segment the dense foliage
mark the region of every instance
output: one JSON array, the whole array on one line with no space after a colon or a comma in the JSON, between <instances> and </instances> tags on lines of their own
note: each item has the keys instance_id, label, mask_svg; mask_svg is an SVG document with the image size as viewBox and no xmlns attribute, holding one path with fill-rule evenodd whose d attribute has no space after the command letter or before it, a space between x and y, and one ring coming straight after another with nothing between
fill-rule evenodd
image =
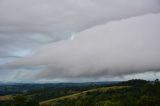
<instances>
[{"instance_id":1,"label":"dense foliage","mask_svg":"<svg viewBox=\"0 0 160 106\"><path fill-rule=\"evenodd\" d=\"M18 96L14 96L12 100L5 102L4 102L2 106L39 106L39 102L36 100L32 98L29 98L25 96L21 95L16 95Z\"/></svg>"},{"instance_id":2,"label":"dense foliage","mask_svg":"<svg viewBox=\"0 0 160 106\"><path fill-rule=\"evenodd\" d=\"M117 85L129 85L129 87L125 87L122 89L112 89L104 91L105 90L98 90L96 91L83 93L79 95L62 99L50 101L43 104L41 105L44 106L160 106L160 84L158 80L157 80L153 82L149 82L142 80L129 80L131 81L121 83Z\"/></svg>"}]
</instances>

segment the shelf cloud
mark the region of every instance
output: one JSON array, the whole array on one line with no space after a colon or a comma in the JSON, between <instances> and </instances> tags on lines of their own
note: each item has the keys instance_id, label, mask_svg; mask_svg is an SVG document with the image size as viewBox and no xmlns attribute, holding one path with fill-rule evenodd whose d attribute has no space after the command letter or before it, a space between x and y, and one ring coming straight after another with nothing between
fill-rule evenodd
<instances>
[{"instance_id":1,"label":"shelf cloud","mask_svg":"<svg viewBox=\"0 0 160 106\"><path fill-rule=\"evenodd\" d=\"M0 56L6 56L10 55L14 56L14 52L13 54L12 51L26 51L22 48L26 48L28 52L29 51L47 43L54 42L66 39L73 33L77 33L92 27L112 21L117 20L125 19L131 17L142 15L150 13L156 13L160 11L160 4L159 0L136 0L132 1L126 0L78 0L39 0L13 0L15 1L7 0L0 0Z\"/></svg>"},{"instance_id":2,"label":"shelf cloud","mask_svg":"<svg viewBox=\"0 0 160 106\"><path fill-rule=\"evenodd\" d=\"M11 75L15 81L17 76L22 78L26 77L34 77L37 79L73 78L84 77L88 78L92 77L113 76L123 75L135 73L139 73L153 70L158 72L159 68L159 35L160 33L158 29L160 24L160 15L159 17L160 9L160 0L84 0L13 0L0 0L0 80L12 79Z\"/></svg>"},{"instance_id":3,"label":"shelf cloud","mask_svg":"<svg viewBox=\"0 0 160 106\"><path fill-rule=\"evenodd\" d=\"M36 75L36 78L50 78L81 77L99 77L107 75L112 76L123 75L135 73L140 73L150 71L159 71L160 67L160 35L160 29L159 31L160 23L160 14L147 14L149 15L140 16L119 21L111 22L103 25L99 25L76 34L75 40L66 40L56 43L52 43L45 46L36 50L34 54L31 56L23 58L15 62L10 64L10 67L15 68L30 66L45 66L46 68Z\"/></svg>"}]
</instances>

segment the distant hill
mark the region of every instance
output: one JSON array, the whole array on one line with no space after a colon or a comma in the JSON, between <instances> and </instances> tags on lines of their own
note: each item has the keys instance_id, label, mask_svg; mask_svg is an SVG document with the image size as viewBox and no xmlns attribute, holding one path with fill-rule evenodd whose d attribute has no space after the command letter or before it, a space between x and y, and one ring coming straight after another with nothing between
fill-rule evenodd
<instances>
[{"instance_id":1,"label":"distant hill","mask_svg":"<svg viewBox=\"0 0 160 106\"><path fill-rule=\"evenodd\" d=\"M41 93L45 90L46 91L44 92L49 91L51 92L52 90L63 89L74 89L72 88L76 89L83 88L83 90L89 89L95 87L101 86L105 86L118 83L119 82L113 81L115 82L94 82L78 83L43 83L45 84L37 83L16 83L4 82L0 82L0 96L5 95L16 94L31 93L32 93L32 94L36 92L37 94L38 92Z\"/></svg>"}]
</instances>

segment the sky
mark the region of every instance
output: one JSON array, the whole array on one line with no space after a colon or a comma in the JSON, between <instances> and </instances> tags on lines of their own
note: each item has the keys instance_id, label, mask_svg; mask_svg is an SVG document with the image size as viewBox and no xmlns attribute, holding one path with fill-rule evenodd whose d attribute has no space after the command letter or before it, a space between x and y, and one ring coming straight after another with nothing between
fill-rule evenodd
<instances>
[{"instance_id":1,"label":"sky","mask_svg":"<svg viewBox=\"0 0 160 106\"><path fill-rule=\"evenodd\" d=\"M26 0L0 0L0 81L13 82L71 82L102 81L125 80L135 78L143 78L149 80L153 80L156 78L160 78L160 34L160 0L136 0L132 1L128 0Z\"/></svg>"}]
</instances>

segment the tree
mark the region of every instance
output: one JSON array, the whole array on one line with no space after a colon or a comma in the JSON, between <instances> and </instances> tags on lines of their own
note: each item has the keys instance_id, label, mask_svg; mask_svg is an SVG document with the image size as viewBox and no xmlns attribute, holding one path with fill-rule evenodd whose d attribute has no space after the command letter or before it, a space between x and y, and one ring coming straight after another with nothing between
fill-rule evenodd
<instances>
[{"instance_id":1,"label":"tree","mask_svg":"<svg viewBox=\"0 0 160 106\"><path fill-rule=\"evenodd\" d=\"M32 98L30 98L26 100L26 106L39 106L39 102Z\"/></svg>"},{"instance_id":2,"label":"tree","mask_svg":"<svg viewBox=\"0 0 160 106\"><path fill-rule=\"evenodd\" d=\"M14 106L26 106L26 102L27 98L26 97L21 95L18 95L13 98L14 103L13 101Z\"/></svg>"},{"instance_id":3,"label":"tree","mask_svg":"<svg viewBox=\"0 0 160 106\"><path fill-rule=\"evenodd\" d=\"M110 101L105 101L104 105L102 106L121 106L121 104L119 103L115 103L114 101L114 103Z\"/></svg>"},{"instance_id":4,"label":"tree","mask_svg":"<svg viewBox=\"0 0 160 106\"><path fill-rule=\"evenodd\" d=\"M13 102L14 106L39 106L38 100L37 102L36 100L32 98L27 98L26 96L20 95L18 95L13 98Z\"/></svg>"},{"instance_id":5,"label":"tree","mask_svg":"<svg viewBox=\"0 0 160 106\"><path fill-rule=\"evenodd\" d=\"M157 105L156 104L155 99L151 97L147 96L143 96L137 101L136 106L159 106Z\"/></svg>"}]
</instances>

